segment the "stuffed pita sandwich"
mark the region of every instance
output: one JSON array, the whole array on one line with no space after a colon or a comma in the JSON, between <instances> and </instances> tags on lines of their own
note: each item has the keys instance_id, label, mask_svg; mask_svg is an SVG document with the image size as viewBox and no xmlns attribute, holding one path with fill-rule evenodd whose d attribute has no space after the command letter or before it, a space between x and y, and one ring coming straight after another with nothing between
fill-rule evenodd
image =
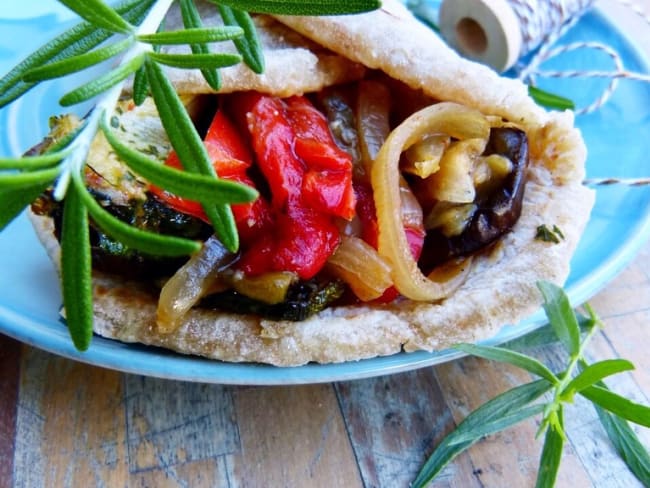
<instances>
[{"instance_id":1,"label":"stuffed pita sandwich","mask_svg":"<svg viewBox=\"0 0 650 488\"><path fill-rule=\"evenodd\" d=\"M258 76L242 65L223 70L223 89L216 95L197 73L169 72L213 152L219 176L255 186L261 194L256 202L233 206L242 244L239 253L228 253L212 233L197 204L173 196L130 173L98 136L88 161L87 183L105 208L135 226L205 241L201 252L185 261L157 258L126 249L92 225L95 333L121 341L141 343L224 361L267 363L280 366L349 361L407 351L441 349L454 343L488 338L505 324L514 324L540 307L539 279L562 284L569 272L569 262L589 216L594 193L582 186L586 149L570 113L548 113L531 101L523 84L499 76L486 67L460 58L397 2L385 1L382 9L362 15L334 17L255 17L266 50L266 72ZM173 166L175 158L151 102L136 107L125 99L115 117L125 142ZM62 209L46 193L33 207L33 223L55 263L59 263L57 238ZM51 138L75 126L73 118L61 117ZM540 237L540 229L556 229L554 243Z\"/></svg>"}]
</instances>

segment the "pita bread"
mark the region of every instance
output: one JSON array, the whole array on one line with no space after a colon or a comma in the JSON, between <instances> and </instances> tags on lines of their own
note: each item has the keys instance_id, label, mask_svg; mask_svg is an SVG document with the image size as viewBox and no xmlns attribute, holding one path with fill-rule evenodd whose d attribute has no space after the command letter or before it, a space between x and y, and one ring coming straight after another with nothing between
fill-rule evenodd
<instances>
[{"instance_id":1,"label":"pita bread","mask_svg":"<svg viewBox=\"0 0 650 488\"><path fill-rule=\"evenodd\" d=\"M253 18L265 55L265 69L263 74L257 75L242 63L220 70L221 82L220 93L229 93L234 91L255 90L283 97L306 92L318 91L324 87L361 78L366 70L365 66L338 55L269 16L258 15ZM214 93L198 70L191 71L169 68L167 74L179 93ZM205 25L223 25L216 6L205 2L197 2L197 6ZM182 27L182 20L179 7L175 4L168 14L165 24L167 30L174 30ZM214 44L213 52L237 53L232 42ZM173 53L190 53L188 46L171 46L162 48L162 52Z\"/></svg>"},{"instance_id":2,"label":"pita bread","mask_svg":"<svg viewBox=\"0 0 650 488\"><path fill-rule=\"evenodd\" d=\"M440 303L399 301L383 306L367 305L330 308L302 322L271 321L248 315L237 315L202 309L191 309L183 326L167 336L158 333L155 322L157 297L144 285L97 273L94 277L95 332L125 342L137 342L220 360L261 362L280 366L349 361L406 351L441 349L459 341L474 341L490 337L503 325L516 323L539 308L541 298L535 283L540 279L562 284L569 273L569 263L588 218L594 197L593 192L582 186L586 149L570 113L547 113L528 98L525 87L517 81L501 78L487 68L459 58L433 32L420 25L400 4L385 2L381 10L359 16L314 18L278 17L280 21L326 47L370 68L383 70L393 77L440 100L456 101L478 108L486 114L497 114L514 121L526 130L529 138L531 161L521 217L512 232L506 235L491 252L478 255L468 278L453 295ZM56 262L58 247L53 241L51 219L33 216L35 228ZM566 237L557 244L535 240L537 226L558 225Z\"/></svg>"}]
</instances>

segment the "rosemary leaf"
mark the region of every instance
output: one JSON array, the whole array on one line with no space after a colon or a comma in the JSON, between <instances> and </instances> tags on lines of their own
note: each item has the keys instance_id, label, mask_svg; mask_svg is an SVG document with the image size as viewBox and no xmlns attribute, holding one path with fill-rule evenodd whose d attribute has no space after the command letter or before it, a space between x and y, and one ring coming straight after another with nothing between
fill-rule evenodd
<instances>
[{"instance_id":1,"label":"rosemary leaf","mask_svg":"<svg viewBox=\"0 0 650 488\"><path fill-rule=\"evenodd\" d=\"M561 405L557 411L559 425L561 430L556 429L553 425L549 426L546 432L544 444L540 460L540 464L536 484L536 488L551 488L554 486L560 464L564 442L564 438L562 432L564 428L563 410Z\"/></svg>"},{"instance_id":2,"label":"rosemary leaf","mask_svg":"<svg viewBox=\"0 0 650 488\"><path fill-rule=\"evenodd\" d=\"M80 103L90 99L104 92L110 88L116 85L138 70L144 61L145 55L142 54L122 64L115 69L100 76L90 82L86 83L63 96L60 101L61 106L68 106Z\"/></svg>"},{"instance_id":3,"label":"rosemary leaf","mask_svg":"<svg viewBox=\"0 0 650 488\"><path fill-rule=\"evenodd\" d=\"M0 158L0 170L16 169L19 170L35 170L49 168L63 159L69 154L69 151L64 151L48 153L42 155L17 158Z\"/></svg>"},{"instance_id":4,"label":"rosemary leaf","mask_svg":"<svg viewBox=\"0 0 650 488\"><path fill-rule=\"evenodd\" d=\"M43 183L50 183L60 174L60 168L58 167L33 171L23 172L0 173L0 187L5 188L15 188L21 186L37 186Z\"/></svg>"},{"instance_id":5,"label":"rosemary leaf","mask_svg":"<svg viewBox=\"0 0 650 488\"><path fill-rule=\"evenodd\" d=\"M180 6L184 27L187 29L198 28L202 28L203 24L199 13L195 5L193 0L180 0ZM201 72L206 82L213 90L218 91L221 89L221 79L217 69L203 69ZM207 43L191 43L190 47L193 54L210 54L210 49Z\"/></svg>"},{"instance_id":6,"label":"rosemary leaf","mask_svg":"<svg viewBox=\"0 0 650 488\"><path fill-rule=\"evenodd\" d=\"M265 66L263 51L257 32L256 28L249 13L242 10L232 8L222 4L218 5L221 17L226 25L237 26L241 27L244 32L244 36L233 41L238 51L241 55L246 65L257 74L263 73Z\"/></svg>"},{"instance_id":7,"label":"rosemary leaf","mask_svg":"<svg viewBox=\"0 0 650 488\"><path fill-rule=\"evenodd\" d=\"M63 215L63 224L61 238L61 264L63 299L69 332L74 344L77 349L82 351L88 349L92 336L93 310L92 300L91 255L89 238L88 215L77 188L71 188L66 197Z\"/></svg>"},{"instance_id":8,"label":"rosemary leaf","mask_svg":"<svg viewBox=\"0 0 650 488\"><path fill-rule=\"evenodd\" d=\"M166 236L144 231L123 222L104 210L98 202L87 191L80 175L74 174L72 178L73 184L81 201L97 224L105 233L126 246L152 255L167 256L183 256L192 254L200 250L201 244L192 240L170 236Z\"/></svg>"},{"instance_id":9,"label":"rosemary leaf","mask_svg":"<svg viewBox=\"0 0 650 488\"><path fill-rule=\"evenodd\" d=\"M133 37L127 37L127 38L99 49L51 63L29 70L24 77L24 81L29 82L35 82L62 77L69 74L83 70L111 58L124 51L133 45L135 41Z\"/></svg>"},{"instance_id":10,"label":"rosemary leaf","mask_svg":"<svg viewBox=\"0 0 650 488\"><path fill-rule=\"evenodd\" d=\"M133 93L132 97L135 104L139 106L143 104L149 92L149 88L148 81L146 75L146 71L143 64L135 73L133 84Z\"/></svg>"},{"instance_id":11,"label":"rosemary leaf","mask_svg":"<svg viewBox=\"0 0 650 488\"><path fill-rule=\"evenodd\" d=\"M458 444L452 444L454 437L479 427L486 422L494 421L508 414L529 404L551 389L552 385L548 381L541 379L509 390L482 405L471 413L458 425L457 429L446 437L430 456L412 484L412 488L423 488L453 459L459 454L471 446L477 439Z\"/></svg>"},{"instance_id":12,"label":"rosemary leaf","mask_svg":"<svg viewBox=\"0 0 650 488\"><path fill-rule=\"evenodd\" d=\"M572 356L576 356L579 352L580 346L580 328L576 317L572 310L567 296L561 288L549 282L538 282L538 286L544 298L544 309L551 325L560 340Z\"/></svg>"},{"instance_id":13,"label":"rosemary leaf","mask_svg":"<svg viewBox=\"0 0 650 488\"><path fill-rule=\"evenodd\" d=\"M87 21L91 23L97 28L102 28L115 33L129 34L133 30L133 26L126 21L113 9L100 0L58 0L63 4Z\"/></svg>"},{"instance_id":14,"label":"rosemary leaf","mask_svg":"<svg viewBox=\"0 0 650 488\"><path fill-rule=\"evenodd\" d=\"M175 90L160 67L150 60L146 60L145 64L153 98L158 109L163 126L185 170L191 172L214 176L215 173L205 147ZM203 205L204 210L212 224L218 237L228 250L235 252L239 246L239 240L232 211L229 205Z\"/></svg>"},{"instance_id":15,"label":"rosemary leaf","mask_svg":"<svg viewBox=\"0 0 650 488\"><path fill-rule=\"evenodd\" d=\"M220 42L235 39L244 35L244 31L240 27L223 26L211 28L193 28L175 31L166 31L137 36L139 41L156 45L176 45L200 43Z\"/></svg>"},{"instance_id":16,"label":"rosemary leaf","mask_svg":"<svg viewBox=\"0 0 650 488\"><path fill-rule=\"evenodd\" d=\"M639 404L599 386L590 386L578 392L583 396L591 401L595 404L616 415L630 421L646 427L650 427L650 407Z\"/></svg>"},{"instance_id":17,"label":"rosemary leaf","mask_svg":"<svg viewBox=\"0 0 650 488\"><path fill-rule=\"evenodd\" d=\"M532 357L513 351L503 348L498 347L482 346L470 344L460 344L453 347L469 354L487 359L511 364L547 380L554 384L559 383L559 379L544 364Z\"/></svg>"},{"instance_id":18,"label":"rosemary leaf","mask_svg":"<svg viewBox=\"0 0 650 488\"><path fill-rule=\"evenodd\" d=\"M615 374L634 369L634 365L629 361L622 359L612 359L610 360L604 360L590 365L585 368L567 385L562 394L571 397L575 392L579 392L586 388L595 384L606 377Z\"/></svg>"},{"instance_id":19,"label":"rosemary leaf","mask_svg":"<svg viewBox=\"0 0 650 488\"><path fill-rule=\"evenodd\" d=\"M5 188L0 189L0 232L12 221L32 202L49 187L52 182L42 182L32 185L28 185Z\"/></svg>"},{"instance_id":20,"label":"rosemary leaf","mask_svg":"<svg viewBox=\"0 0 650 488\"><path fill-rule=\"evenodd\" d=\"M101 123L102 131L118 156L134 171L152 183L178 196L208 204L244 203L257 199L258 193L254 188L239 183L204 175L179 170L164 165L151 159L120 142L109 126L104 116Z\"/></svg>"},{"instance_id":21,"label":"rosemary leaf","mask_svg":"<svg viewBox=\"0 0 650 488\"><path fill-rule=\"evenodd\" d=\"M23 77L31 69L53 61L59 60L87 52L100 44L113 35L112 32L101 29L83 21L42 46L12 69L0 81L0 108L10 103L21 96L37 84L24 82ZM117 12L124 15L125 19L136 24L140 23L155 0L129 0L115 7Z\"/></svg>"},{"instance_id":22,"label":"rosemary leaf","mask_svg":"<svg viewBox=\"0 0 650 488\"><path fill-rule=\"evenodd\" d=\"M234 65L239 63L243 60L238 54L222 53L198 54L191 54L187 55L179 54L167 54L149 53L148 58L158 63L168 66L184 69L215 69Z\"/></svg>"},{"instance_id":23,"label":"rosemary leaf","mask_svg":"<svg viewBox=\"0 0 650 488\"><path fill-rule=\"evenodd\" d=\"M268 13L286 15L333 15L352 14L365 12L377 9L381 6L381 0L347 0L343 2L339 0L229 0L209 0L211 3L220 4L254 13Z\"/></svg>"}]
</instances>

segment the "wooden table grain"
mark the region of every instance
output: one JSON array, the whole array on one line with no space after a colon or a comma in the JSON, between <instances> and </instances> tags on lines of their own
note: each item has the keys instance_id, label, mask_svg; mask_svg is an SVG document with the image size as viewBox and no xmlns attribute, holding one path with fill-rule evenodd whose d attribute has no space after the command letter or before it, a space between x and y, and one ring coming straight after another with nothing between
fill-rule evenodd
<instances>
[{"instance_id":1,"label":"wooden table grain","mask_svg":"<svg viewBox=\"0 0 650 488\"><path fill-rule=\"evenodd\" d=\"M438 442L473 409L504 390L530 380L530 375L514 368L472 357L401 374L339 383L282 387L244 387L180 382L126 374L78 363L35 349L0 334L0 487L351 487L407 487ZM624 271L589 301L607 325L588 349L590 359L625 358L635 363L636 369L609 381L610 388L646 405L650 403L650 242ZM447 467L432 487L533 487L542 443L534 439L538 424L533 419L476 444ZM592 408L579 398L565 413L568 435L557 487L641 487L627 469L607 439ZM555 344L526 350L556 369L562 366L562 350ZM645 447L650 448L650 430L635 427Z\"/></svg>"},{"instance_id":2,"label":"wooden table grain","mask_svg":"<svg viewBox=\"0 0 650 488\"><path fill-rule=\"evenodd\" d=\"M0 337L0 487L144 486L149 487L407 487L428 455L446 433L476 407L502 391L531 379L521 370L475 358L465 358L441 365L395 375L340 383L281 387L243 387L180 382L121 373L75 362ZM609 382L611 388L646 405L650 404L650 356L647 352L650 335L650 244L645 245L632 264L590 301L607 325L594 339L588 353L592 360L620 357L633 361L638 368ZM537 423L532 420L478 443L446 468L433 487L533 487L542 443L534 439ZM566 412L568 438L557 486L612 488L641 486L617 456L601 428L593 409L579 398ZM562 352L557 345L549 345L527 350L557 370L562 366ZM650 448L650 431L637 429L645 445Z\"/></svg>"}]
</instances>

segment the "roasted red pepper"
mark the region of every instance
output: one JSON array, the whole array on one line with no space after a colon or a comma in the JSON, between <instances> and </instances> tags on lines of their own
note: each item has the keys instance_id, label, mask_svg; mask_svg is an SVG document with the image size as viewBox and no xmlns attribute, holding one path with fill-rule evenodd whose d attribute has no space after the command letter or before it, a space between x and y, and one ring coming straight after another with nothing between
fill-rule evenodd
<instances>
[{"instance_id":1,"label":"roasted red pepper","mask_svg":"<svg viewBox=\"0 0 650 488\"><path fill-rule=\"evenodd\" d=\"M244 253L239 264L244 273L255 274L280 270L296 272L303 279L311 278L320 270L339 243L339 233L334 217L353 218L355 210L355 200L352 185L352 159L335 145L324 116L304 97L292 97L285 100L256 93L237 94L231 100L230 109L240 114L234 116L242 121L241 111L246 111L245 119L259 167L268 182L272 199L275 221L271 239L262 239Z\"/></svg>"},{"instance_id":2,"label":"roasted red pepper","mask_svg":"<svg viewBox=\"0 0 650 488\"><path fill-rule=\"evenodd\" d=\"M242 183L251 186L256 186L246 173L252 162L252 155L236 128L225 115L222 110L218 110L206 134L204 142L215 171L221 178ZM231 205L242 244L246 243L272 223L269 204L262 198L250 203ZM200 203L180 198L152 185L151 191L166 202L169 206L180 212L192 215L207 222L207 218ZM182 167L176 153L172 152L164 163L177 169Z\"/></svg>"},{"instance_id":3,"label":"roasted red pepper","mask_svg":"<svg viewBox=\"0 0 650 488\"><path fill-rule=\"evenodd\" d=\"M271 271L290 271L305 279L311 278L320 270L339 244L340 237L336 218L352 219L355 214L356 199L352 184L352 158L336 145L324 116L314 108L307 98L294 96L286 100L253 92L230 95L225 104L225 110L217 113L206 135L205 143L218 175L223 178L254 185L247 172L254 159L269 188L271 204L261 197L252 204L232 205L242 244L242 254L237 266L247 274L256 275ZM158 195L179 211L205 218L200 204L183 200L158 189L151 189ZM250 144L242 140L235 125L229 120L235 120L250 137ZM165 163L180 168L179 160L173 153ZM254 158L248 148L249 144L253 151Z\"/></svg>"}]
</instances>

